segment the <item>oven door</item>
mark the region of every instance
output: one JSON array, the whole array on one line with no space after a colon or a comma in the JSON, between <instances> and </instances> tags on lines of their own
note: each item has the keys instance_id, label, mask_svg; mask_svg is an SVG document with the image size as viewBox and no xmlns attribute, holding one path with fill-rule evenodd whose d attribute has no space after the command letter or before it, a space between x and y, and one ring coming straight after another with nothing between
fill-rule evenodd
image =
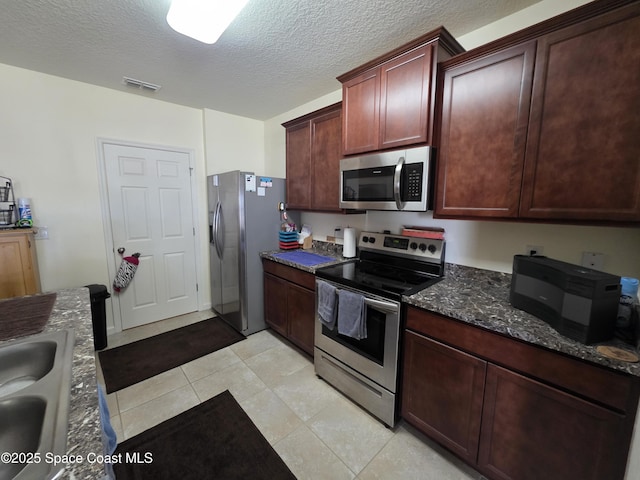
<instances>
[{"instance_id":1,"label":"oven door","mask_svg":"<svg viewBox=\"0 0 640 480\"><path fill-rule=\"evenodd\" d=\"M316 312L315 335L315 346L364 376L393 393L397 392L398 358L400 327L400 303L398 302L333 283L327 282L339 289L346 289L365 296L366 319L367 325L367 339L358 340L339 334L337 330L337 324L332 331L321 323Z\"/></svg>"}]
</instances>

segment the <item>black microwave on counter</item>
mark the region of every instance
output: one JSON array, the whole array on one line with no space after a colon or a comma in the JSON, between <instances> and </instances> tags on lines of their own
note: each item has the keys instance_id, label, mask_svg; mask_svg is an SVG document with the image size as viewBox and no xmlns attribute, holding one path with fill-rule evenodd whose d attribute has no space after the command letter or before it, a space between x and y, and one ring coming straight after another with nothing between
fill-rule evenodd
<instances>
[{"instance_id":1,"label":"black microwave on counter","mask_svg":"<svg viewBox=\"0 0 640 480\"><path fill-rule=\"evenodd\" d=\"M364 210L427 211L429 207L433 148L427 146L375 153L362 156L345 158L340 161L340 208Z\"/></svg>"},{"instance_id":2,"label":"black microwave on counter","mask_svg":"<svg viewBox=\"0 0 640 480\"><path fill-rule=\"evenodd\" d=\"M564 336L585 344L590 344L609 340L614 337L619 301L621 292L620 277L580 266L541 256L514 255L510 294L510 302L512 306L530 313L544 321Z\"/></svg>"}]
</instances>

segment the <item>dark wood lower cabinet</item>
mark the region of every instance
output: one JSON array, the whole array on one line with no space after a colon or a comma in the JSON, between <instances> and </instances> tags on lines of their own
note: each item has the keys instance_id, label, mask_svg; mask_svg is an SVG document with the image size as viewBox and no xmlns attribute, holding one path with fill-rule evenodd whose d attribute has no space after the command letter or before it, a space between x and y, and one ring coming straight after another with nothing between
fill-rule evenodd
<instances>
[{"instance_id":1,"label":"dark wood lower cabinet","mask_svg":"<svg viewBox=\"0 0 640 480\"><path fill-rule=\"evenodd\" d=\"M486 367L486 362L420 335L407 331L405 338L404 365L405 373L403 386L402 415L409 421L469 462L476 463Z\"/></svg>"},{"instance_id":2,"label":"dark wood lower cabinet","mask_svg":"<svg viewBox=\"0 0 640 480\"><path fill-rule=\"evenodd\" d=\"M619 444L619 435L623 433L625 416L583 400L561 391L496 366L488 365L478 464L482 471L491 473L491 478L527 480L541 479L550 480L580 479L585 480L622 479L625 473L626 457L619 454L625 447Z\"/></svg>"},{"instance_id":3,"label":"dark wood lower cabinet","mask_svg":"<svg viewBox=\"0 0 640 480\"><path fill-rule=\"evenodd\" d=\"M288 337L293 342L305 350L309 354L313 355L314 337L315 305L315 291L296 285L288 285L288 305L289 327Z\"/></svg>"},{"instance_id":4,"label":"dark wood lower cabinet","mask_svg":"<svg viewBox=\"0 0 640 480\"><path fill-rule=\"evenodd\" d=\"M315 299L315 275L297 269L268 260L263 260L264 282L264 303L265 321L272 329L292 342L310 355L313 355L314 341Z\"/></svg>"},{"instance_id":5,"label":"dark wood lower cabinet","mask_svg":"<svg viewBox=\"0 0 640 480\"><path fill-rule=\"evenodd\" d=\"M402 415L405 420L450 450L491 479L531 480L535 479L556 480L572 479L599 480L620 480L624 477L640 390L640 379L563 355L410 306L407 310L407 328L405 332L402 389ZM601 387L609 391L609 396L600 395ZM588 388L589 381L599 385Z\"/></svg>"},{"instance_id":6,"label":"dark wood lower cabinet","mask_svg":"<svg viewBox=\"0 0 640 480\"><path fill-rule=\"evenodd\" d=\"M264 303L265 321L271 328L283 336L287 336L288 332L288 309L286 308L288 303L288 282L278 277L264 273L264 278L263 282L264 288Z\"/></svg>"}]
</instances>

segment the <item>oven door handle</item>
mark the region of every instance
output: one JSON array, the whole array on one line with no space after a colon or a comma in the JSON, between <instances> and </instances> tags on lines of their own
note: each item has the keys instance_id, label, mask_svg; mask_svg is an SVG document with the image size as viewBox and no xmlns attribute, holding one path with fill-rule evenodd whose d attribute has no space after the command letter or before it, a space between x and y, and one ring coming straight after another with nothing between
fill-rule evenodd
<instances>
[{"instance_id":1,"label":"oven door handle","mask_svg":"<svg viewBox=\"0 0 640 480\"><path fill-rule=\"evenodd\" d=\"M401 182L402 172L404 165L405 159L404 157L400 157L396 165L394 173L393 188L394 197L397 209L402 210L404 206L401 195Z\"/></svg>"},{"instance_id":2,"label":"oven door handle","mask_svg":"<svg viewBox=\"0 0 640 480\"><path fill-rule=\"evenodd\" d=\"M385 302L368 298L364 298L365 305L366 305L374 308L381 311L391 313L399 313L399 307L396 303Z\"/></svg>"}]
</instances>

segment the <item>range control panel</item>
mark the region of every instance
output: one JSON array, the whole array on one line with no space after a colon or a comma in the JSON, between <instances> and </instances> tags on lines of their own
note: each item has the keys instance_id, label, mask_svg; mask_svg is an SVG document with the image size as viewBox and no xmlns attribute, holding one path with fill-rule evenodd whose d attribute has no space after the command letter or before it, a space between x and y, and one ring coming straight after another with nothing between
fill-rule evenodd
<instances>
[{"instance_id":1,"label":"range control panel","mask_svg":"<svg viewBox=\"0 0 640 480\"><path fill-rule=\"evenodd\" d=\"M389 234L369 232L362 232L359 238L358 247L364 250L373 251L406 257L408 256L423 260L434 260L440 262L444 254L444 240L429 239Z\"/></svg>"}]
</instances>

